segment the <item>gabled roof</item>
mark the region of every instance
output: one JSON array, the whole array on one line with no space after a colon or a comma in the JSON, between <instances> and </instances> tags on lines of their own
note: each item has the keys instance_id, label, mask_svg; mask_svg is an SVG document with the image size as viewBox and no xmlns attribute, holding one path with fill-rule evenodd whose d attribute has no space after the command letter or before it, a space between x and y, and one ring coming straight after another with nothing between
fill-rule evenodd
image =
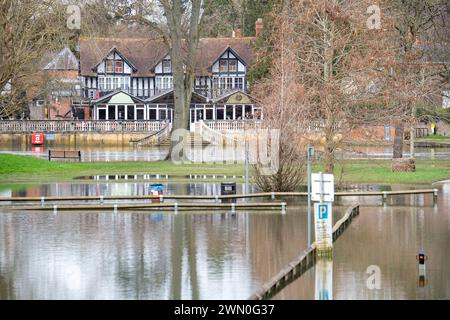
<instances>
[{"instance_id":1,"label":"gabled roof","mask_svg":"<svg viewBox=\"0 0 450 320\"><path fill-rule=\"evenodd\" d=\"M248 98L251 102L255 102L255 99L247 93L239 89L235 89L227 92L220 96L215 98L213 101L213 103L227 102L230 97L236 94L242 95Z\"/></svg>"},{"instance_id":2,"label":"gabled roof","mask_svg":"<svg viewBox=\"0 0 450 320\"><path fill-rule=\"evenodd\" d=\"M246 66L247 66L247 62L241 58L239 54L232 48L228 46L213 62L210 67L210 68L219 60L220 60L224 53L225 53L229 51L243 64Z\"/></svg>"},{"instance_id":3,"label":"gabled roof","mask_svg":"<svg viewBox=\"0 0 450 320\"><path fill-rule=\"evenodd\" d=\"M167 50L162 40L146 39L128 39L106 38L82 38L80 41L80 72L82 76L95 76L96 74L92 69L105 57L112 48L116 48L138 71L133 76L140 77L149 77L153 75L151 69L156 61L160 59L167 54Z\"/></svg>"},{"instance_id":4,"label":"gabled roof","mask_svg":"<svg viewBox=\"0 0 450 320\"><path fill-rule=\"evenodd\" d=\"M112 53L116 53L127 63L132 67L133 71L138 71L134 64L130 61L123 55L122 55L118 49L114 46L115 47L112 47L106 55L99 61L98 62L93 68L92 68L94 72L100 64L101 63Z\"/></svg>"},{"instance_id":5,"label":"gabled roof","mask_svg":"<svg viewBox=\"0 0 450 320\"><path fill-rule=\"evenodd\" d=\"M253 44L256 38L252 37L237 37L233 38L206 38L200 39L199 43L196 67L196 75L201 76L206 76L211 74L211 67L223 53L229 49L231 49L234 54L239 57L241 61L247 65L251 64L253 57Z\"/></svg>"},{"instance_id":6,"label":"gabled roof","mask_svg":"<svg viewBox=\"0 0 450 320\"><path fill-rule=\"evenodd\" d=\"M149 77L154 76L154 68L169 52L163 41L159 39L145 39L91 38L80 38L80 69L82 76L96 76L92 69L114 48L138 70L134 75L136 77ZM197 55L197 61L195 70L197 76L207 76L211 74L211 67L220 55L230 48L245 64L249 65L253 57L253 47L254 37L236 37L234 38L203 38L199 40Z\"/></svg>"},{"instance_id":7,"label":"gabled roof","mask_svg":"<svg viewBox=\"0 0 450 320\"><path fill-rule=\"evenodd\" d=\"M43 70L78 70L79 65L78 60L69 48L66 47L56 54L49 54L47 62L44 65Z\"/></svg>"},{"instance_id":8,"label":"gabled roof","mask_svg":"<svg viewBox=\"0 0 450 320\"><path fill-rule=\"evenodd\" d=\"M154 72L157 65L163 61L165 59L167 59L165 58L171 55L168 53L159 59L160 60L155 61L154 65L151 67L150 71Z\"/></svg>"},{"instance_id":9,"label":"gabled roof","mask_svg":"<svg viewBox=\"0 0 450 320\"><path fill-rule=\"evenodd\" d=\"M106 103L110 102L113 97L120 94L124 94L128 96L133 102L138 103L145 103L145 101L126 92L122 90L116 90L98 99L92 101L93 104Z\"/></svg>"}]
</instances>

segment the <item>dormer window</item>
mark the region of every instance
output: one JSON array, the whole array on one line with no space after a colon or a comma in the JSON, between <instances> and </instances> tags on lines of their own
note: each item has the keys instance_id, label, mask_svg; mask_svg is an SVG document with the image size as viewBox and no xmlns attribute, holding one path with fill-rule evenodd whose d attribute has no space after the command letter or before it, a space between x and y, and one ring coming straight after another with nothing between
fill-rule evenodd
<instances>
[{"instance_id":1,"label":"dormer window","mask_svg":"<svg viewBox=\"0 0 450 320\"><path fill-rule=\"evenodd\" d=\"M237 72L238 60L236 59L220 59L219 62L219 71L224 73L231 72Z\"/></svg>"},{"instance_id":2,"label":"dormer window","mask_svg":"<svg viewBox=\"0 0 450 320\"><path fill-rule=\"evenodd\" d=\"M163 59L162 64L163 73L171 73L171 61L169 60L164 60Z\"/></svg>"},{"instance_id":3,"label":"dormer window","mask_svg":"<svg viewBox=\"0 0 450 320\"><path fill-rule=\"evenodd\" d=\"M106 60L106 73L111 73L122 74L124 70L124 62L121 60L108 60L110 59Z\"/></svg>"}]
</instances>

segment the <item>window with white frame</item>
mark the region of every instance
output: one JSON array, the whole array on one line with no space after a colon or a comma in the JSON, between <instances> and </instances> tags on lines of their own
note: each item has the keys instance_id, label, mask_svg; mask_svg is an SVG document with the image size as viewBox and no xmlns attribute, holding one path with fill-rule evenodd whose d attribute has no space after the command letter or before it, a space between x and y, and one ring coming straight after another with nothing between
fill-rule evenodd
<instances>
[{"instance_id":1,"label":"window with white frame","mask_svg":"<svg viewBox=\"0 0 450 320\"><path fill-rule=\"evenodd\" d=\"M232 89L233 87L233 78L226 78L226 89Z\"/></svg>"},{"instance_id":2,"label":"window with white frame","mask_svg":"<svg viewBox=\"0 0 450 320\"><path fill-rule=\"evenodd\" d=\"M173 77L171 76L164 76L160 77L157 77L156 80L156 88L160 90L165 90L172 89L173 87Z\"/></svg>"},{"instance_id":3,"label":"window with white frame","mask_svg":"<svg viewBox=\"0 0 450 320\"><path fill-rule=\"evenodd\" d=\"M128 90L130 86L130 77L99 77L98 82L100 91L109 91L113 90L120 89Z\"/></svg>"},{"instance_id":4,"label":"window with white frame","mask_svg":"<svg viewBox=\"0 0 450 320\"><path fill-rule=\"evenodd\" d=\"M97 108L97 119L95 120L107 120L107 110L106 106L102 105L99 105Z\"/></svg>"},{"instance_id":5,"label":"window with white frame","mask_svg":"<svg viewBox=\"0 0 450 320\"><path fill-rule=\"evenodd\" d=\"M217 77L213 78L213 89L238 89L243 90L244 88L244 78L242 77Z\"/></svg>"},{"instance_id":6,"label":"window with white frame","mask_svg":"<svg viewBox=\"0 0 450 320\"><path fill-rule=\"evenodd\" d=\"M110 77L106 78L105 79L105 90L112 90L112 78L108 78Z\"/></svg>"},{"instance_id":7,"label":"window with white frame","mask_svg":"<svg viewBox=\"0 0 450 320\"><path fill-rule=\"evenodd\" d=\"M238 89L243 90L244 88L243 84L244 82L244 78L240 77L236 77L238 78L235 78L235 88Z\"/></svg>"},{"instance_id":8,"label":"window with white frame","mask_svg":"<svg viewBox=\"0 0 450 320\"><path fill-rule=\"evenodd\" d=\"M105 78L103 77L99 77L98 80L98 86L99 90L104 90L105 88Z\"/></svg>"}]
</instances>

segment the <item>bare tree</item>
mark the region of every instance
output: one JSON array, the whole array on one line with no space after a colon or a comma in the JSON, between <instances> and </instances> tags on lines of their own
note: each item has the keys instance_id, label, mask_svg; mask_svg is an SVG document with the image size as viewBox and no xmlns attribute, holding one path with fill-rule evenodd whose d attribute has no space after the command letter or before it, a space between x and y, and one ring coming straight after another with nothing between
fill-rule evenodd
<instances>
[{"instance_id":1,"label":"bare tree","mask_svg":"<svg viewBox=\"0 0 450 320\"><path fill-rule=\"evenodd\" d=\"M443 73L446 65L432 64L433 56L436 49L434 45L442 40L439 36L448 24L445 18L448 7L448 1L442 0L390 0L383 3L382 11L392 20L392 30L390 46L395 55L389 70L390 74L386 79L391 89L392 102L403 112L403 117L399 117L395 123L395 136L393 152L393 158L403 158L403 144L405 124L409 124L410 148L410 157L414 158L415 136L415 126L417 122L417 106L426 104L432 96L442 91L437 78Z\"/></svg>"},{"instance_id":2,"label":"bare tree","mask_svg":"<svg viewBox=\"0 0 450 320\"><path fill-rule=\"evenodd\" d=\"M3 91L8 82L11 86L7 101L0 110L0 118L11 117L21 108L23 93L27 86L27 80L40 69L40 60L44 53L62 46L69 31L66 26L66 7L58 1L24 0L1 0L0 5L0 91Z\"/></svg>"},{"instance_id":3,"label":"bare tree","mask_svg":"<svg viewBox=\"0 0 450 320\"><path fill-rule=\"evenodd\" d=\"M304 91L301 83L299 83L300 72L295 53L295 35L293 31L295 25L286 11L289 9L286 2L284 6L273 8L272 16L278 29L273 35L273 47L270 52L272 63L269 77L258 82L251 92L264 108L264 125L270 129L280 130L279 141L278 167L274 173L268 175L260 165L254 165L254 182L262 191L295 191L304 181L305 171L302 140L304 135L303 120Z\"/></svg>"},{"instance_id":4,"label":"bare tree","mask_svg":"<svg viewBox=\"0 0 450 320\"><path fill-rule=\"evenodd\" d=\"M321 126L321 141L324 155L325 171L333 172L335 160L335 152L352 130L368 124L379 124L389 117L391 111L383 103L383 79L377 70L383 67L382 61L386 56L385 36L380 32L367 29L367 18L366 11L371 3L363 0L332 1L318 0L313 2L307 1L292 1L284 0L285 8L275 21L275 32L272 37L276 47L280 45L276 38L286 39L280 47L289 52L288 60L291 65L284 69L296 80L288 80L292 83L298 83L296 93L300 97L290 101L284 93L277 102L282 105L287 101L288 113L292 121L284 119L280 126L283 131L294 125L298 134L302 133L304 138L312 140L311 124L321 122L315 126ZM273 77L273 69L269 80L279 84L281 83ZM294 90L289 88L288 95L292 95ZM267 94L272 95L274 91L266 90ZM292 144L298 141L292 139ZM282 81L280 91L283 86Z\"/></svg>"},{"instance_id":5,"label":"bare tree","mask_svg":"<svg viewBox=\"0 0 450 320\"><path fill-rule=\"evenodd\" d=\"M189 113L190 103L195 77L195 67L197 56L197 50L202 22L203 13L205 4L203 0L137 0L135 1L125 1L130 7L129 14L126 18L129 23L137 23L156 31L166 44L172 61L172 67L174 90L174 113L173 130L182 129L188 129L189 125ZM168 156L170 159L172 150L177 141L172 141L171 147ZM185 140L185 136L181 137Z\"/></svg>"}]
</instances>

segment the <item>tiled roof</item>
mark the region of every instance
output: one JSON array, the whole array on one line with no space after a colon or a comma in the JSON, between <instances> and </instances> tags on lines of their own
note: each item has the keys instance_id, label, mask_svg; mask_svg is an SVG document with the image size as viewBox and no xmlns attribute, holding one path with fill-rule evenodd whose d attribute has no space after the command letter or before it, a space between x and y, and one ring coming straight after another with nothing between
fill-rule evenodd
<instances>
[{"instance_id":1,"label":"tiled roof","mask_svg":"<svg viewBox=\"0 0 450 320\"><path fill-rule=\"evenodd\" d=\"M43 58L43 70L78 70L78 60L69 48L66 47L58 53L47 53Z\"/></svg>"},{"instance_id":2,"label":"tiled roof","mask_svg":"<svg viewBox=\"0 0 450 320\"><path fill-rule=\"evenodd\" d=\"M92 70L114 47L120 53L136 67L137 71L133 76L140 77L149 77L154 75L154 68L168 53L166 46L162 40L146 39L87 38L82 38L80 41L80 67L82 76L94 76L95 72ZM232 48L247 64L250 64L253 56L253 42L255 38L248 37L246 38L204 38L200 39L197 54L196 72L197 76L208 75L212 72L210 69L212 65L228 47Z\"/></svg>"}]
</instances>

